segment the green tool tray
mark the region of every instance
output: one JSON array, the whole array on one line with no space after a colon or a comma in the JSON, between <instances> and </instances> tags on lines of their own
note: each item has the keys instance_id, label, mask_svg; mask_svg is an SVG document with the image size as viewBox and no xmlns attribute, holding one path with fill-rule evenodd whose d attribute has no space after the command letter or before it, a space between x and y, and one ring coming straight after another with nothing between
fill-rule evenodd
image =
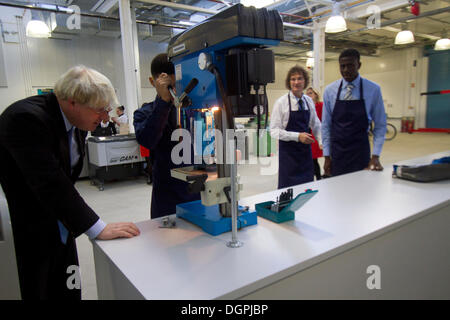
<instances>
[{"instance_id":1,"label":"green tool tray","mask_svg":"<svg viewBox=\"0 0 450 320\"><path fill-rule=\"evenodd\" d=\"M259 216L277 223L280 223L291 220L294 220L295 216L295 212L301 207L315 195L317 194L318 190L313 191L309 189L305 192L298 195L279 212L272 211L270 208L274 201L269 201L256 204L255 206L258 216Z\"/></svg>"}]
</instances>

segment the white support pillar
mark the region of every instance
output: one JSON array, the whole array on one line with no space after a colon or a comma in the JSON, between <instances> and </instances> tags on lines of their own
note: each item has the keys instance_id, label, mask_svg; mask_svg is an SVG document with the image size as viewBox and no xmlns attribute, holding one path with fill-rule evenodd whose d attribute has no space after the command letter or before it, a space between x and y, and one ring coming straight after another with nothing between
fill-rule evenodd
<instances>
[{"instance_id":1,"label":"white support pillar","mask_svg":"<svg viewBox=\"0 0 450 320\"><path fill-rule=\"evenodd\" d=\"M132 23L133 40L134 48L134 54L136 70L137 92L137 101L138 103L137 108L139 108L143 103L142 99L141 86L140 65L139 51L138 34L136 19L134 8L133 6L131 11Z\"/></svg>"},{"instance_id":2,"label":"white support pillar","mask_svg":"<svg viewBox=\"0 0 450 320\"><path fill-rule=\"evenodd\" d=\"M120 16L121 38L124 70L125 92L125 110L128 116L130 132L134 132L134 128L132 125L134 111L139 107L140 93L140 89L138 90L140 86L139 69L139 59L135 59L139 54L137 40L137 34L133 37L133 19L135 24L135 17L131 13L130 0L119 0L119 12Z\"/></svg>"},{"instance_id":3,"label":"white support pillar","mask_svg":"<svg viewBox=\"0 0 450 320\"><path fill-rule=\"evenodd\" d=\"M20 48L20 55L21 67L23 79L24 90L24 94L23 98L31 96L36 94L36 92L33 92L32 83L32 72L31 59L28 47L28 43L25 30L24 20L22 16L15 15L19 39Z\"/></svg>"},{"instance_id":4,"label":"white support pillar","mask_svg":"<svg viewBox=\"0 0 450 320\"><path fill-rule=\"evenodd\" d=\"M428 91L428 76L429 58L424 56L424 49L419 47L418 66L418 82L417 87L418 89L416 93L417 97L418 105L416 112L416 119L415 123L418 128L426 128L426 122L427 100L427 95L421 96L420 93Z\"/></svg>"},{"instance_id":5,"label":"white support pillar","mask_svg":"<svg viewBox=\"0 0 450 320\"><path fill-rule=\"evenodd\" d=\"M417 64L418 54L417 49L413 48L405 49L405 54L406 58L405 60L406 74L404 88L404 100L405 102L403 108L402 116L411 117L416 117L417 101L416 93L417 89ZM416 60L416 67L414 64Z\"/></svg>"},{"instance_id":6,"label":"white support pillar","mask_svg":"<svg viewBox=\"0 0 450 320\"><path fill-rule=\"evenodd\" d=\"M324 72L325 66L325 29L323 24L314 21L313 42L314 62L312 86L319 91L322 96L325 86Z\"/></svg>"}]
</instances>

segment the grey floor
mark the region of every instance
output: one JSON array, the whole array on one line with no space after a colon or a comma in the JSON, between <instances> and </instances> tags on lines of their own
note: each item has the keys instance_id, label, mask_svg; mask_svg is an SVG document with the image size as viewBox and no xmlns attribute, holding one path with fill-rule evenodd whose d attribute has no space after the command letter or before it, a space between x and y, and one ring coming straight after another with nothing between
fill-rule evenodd
<instances>
[{"instance_id":1,"label":"grey floor","mask_svg":"<svg viewBox=\"0 0 450 320\"><path fill-rule=\"evenodd\" d=\"M105 191L100 191L86 179L77 182L76 187L85 200L106 223L127 221L136 222L150 219L150 204L152 187L146 184L146 178L141 178L109 183L105 184ZM450 150L450 134L440 133L419 133L409 134L400 132L394 140L385 142L381 158L382 164L386 170L392 170L392 164L398 161L410 159L442 151ZM277 189L277 180L276 167L271 167L270 164L276 165L278 161L276 156L259 160L251 158L257 164L244 164L239 167L239 173L244 186L243 197ZM94 262L91 243L86 236L82 235L77 240L82 283L82 299L97 299L97 294ZM323 158L318 161L323 165Z\"/></svg>"}]
</instances>

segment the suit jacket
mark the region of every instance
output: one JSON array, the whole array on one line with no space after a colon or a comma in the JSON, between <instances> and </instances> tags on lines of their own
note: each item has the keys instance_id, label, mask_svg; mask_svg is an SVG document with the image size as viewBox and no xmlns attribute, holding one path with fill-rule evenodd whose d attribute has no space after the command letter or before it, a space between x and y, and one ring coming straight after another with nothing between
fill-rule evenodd
<instances>
[{"instance_id":1,"label":"suit jacket","mask_svg":"<svg viewBox=\"0 0 450 320\"><path fill-rule=\"evenodd\" d=\"M68 265L78 265L75 238L89 229L99 218L85 202L73 186L82 168L86 133L75 128L74 133L80 150L80 160L71 173L68 137L59 105L55 95L51 94L30 97L16 102L7 108L0 116L0 181L6 196L10 212L17 259L22 298L70 298L81 299L81 291L67 288L66 281L71 274L66 273ZM61 241L58 220L62 222L69 232L66 246Z\"/></svg>"}]
</instances>

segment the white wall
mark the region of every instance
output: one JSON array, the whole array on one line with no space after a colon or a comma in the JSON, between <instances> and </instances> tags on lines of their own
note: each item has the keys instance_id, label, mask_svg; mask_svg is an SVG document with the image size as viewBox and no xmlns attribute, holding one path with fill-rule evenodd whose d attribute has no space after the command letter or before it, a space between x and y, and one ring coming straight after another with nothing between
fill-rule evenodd
<instances>
[{"instance_id":1,"label":"white wall","mask_svg":"<svg viewBox=\"0 0 450 320\"><path fill-rule=\"evenodd\" d=\"M37 89L53 87L59 76L71 67L78 64L82 64L95 69L104 74L109 78L116 89L119 102L125 104L125 90L121 41L117 38L104 37L87 35L81 35L70 40L46 39L26 38L26 46L28 50L30 61L29 67L31 74L31 92L27 93L26 78L23 73L28 68L24 60L24 50L19 43L1 42L0 50L3 50L4 65L0 64L0 68L5 68L7 87L0 87L0 96L2 97L0 105L0 114L10 104L31 94L37 94ZM167 44L154 42L150 40L139 41L139 52L142 95L142 101L151 101L156 97L156 91L151 86L148 80L150 76L150 63L155 55L166 51ZM0 21L11 29L17 29L17 25L15 15L23 15L25 10L1 7ZM23 25L27 24L28 18L25 14Z\"/></svg>"}]
</instances>

